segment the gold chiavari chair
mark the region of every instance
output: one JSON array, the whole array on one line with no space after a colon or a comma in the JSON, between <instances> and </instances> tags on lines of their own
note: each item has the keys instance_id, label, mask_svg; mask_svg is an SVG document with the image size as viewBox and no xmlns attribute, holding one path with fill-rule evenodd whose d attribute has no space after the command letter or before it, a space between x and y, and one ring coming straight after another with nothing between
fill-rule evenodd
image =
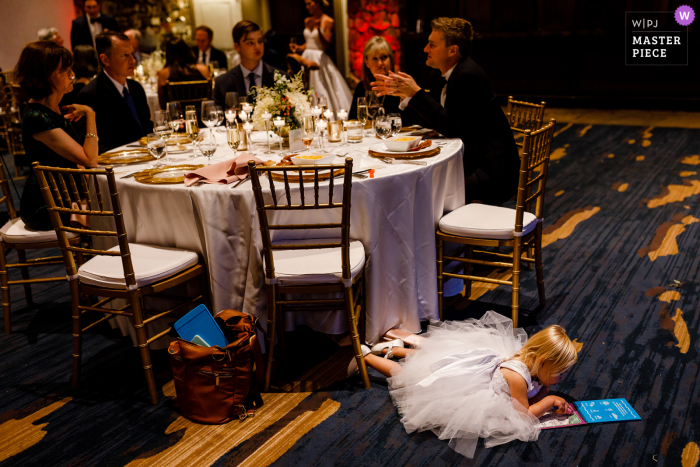
<instances>
[{"instance_id":1,"label":"gold chiavari chair","mask_svg":"<svg viewBox=\"0 0 700 467\"><path fill-rule=\"evenodd\" d=\"M508 285L512 286L512 316L514 328L518 326L519 299L521 262L534 263L536 271L540 306L546 306L541 246L545 188L555 121L553 118L547 125L535 131L525 130L524 149L521 162L516 209L474 203L463 206L441 218L436 235L437 251L439 314L443 320L443 282L445 277L460 278L467 281L467 294L473 281ZM471 268L473 264L496 268L509 268L512 272L512 281L471 275ZM443 246L444 241L467 245L465 257L444 255ZM466 274L448 273L442 269L445 260L466 263ZM474 247L493 247L508 246L513 248L511 253L475 250ZM531 245L535 251L535 258L522 257ZM536 211L532 214L525 207L533 203ZM492 259L475 259L475 256Z\"/></svg>"},{"instance_id":2,"label":"gold chiavari chair","mask_svg":"<svg viewBox=\"0 0 700 467\"><path fill-rule=\"evenodd\" d=\"M157 404L157 395L148 344L168 334L170 328L149 338L146 334L146 325L175 311L185 311L198 302L208 303L209 293L204 266L195 252L140 244L128 243L113 169L69 169L40 166L36 161L32 166L38 179L58 238L71 291L73 327L73 388L78 387L80 377L82 334L99 323L117 315L129 317L134 326L150 399L153 404ZM112 219L114 230L95 230L64 225L61 216L71 214ZM112 237L119 245L106 250L84 248L72 245L68 240L69 233L97 237ZM181 297L161 292L198 277L202 294L195 297ZM142 300L148 296L177 300L182 303L166 311L149 311L144 308ZM83 328L81 317L87 312L101 313L106 315ZM72 252L96 255L77 269ZM80 295L106 297L89 306L80 305ZM95 200L88 196L83 206L73 204L80 198L78 186L87 194L92 187ZM102 193L96 176L106 176L109 189L108 200ZM128 304L117 309L105 308L115 299L126 299ZM152 316L144 318L146 311Z\"/></svg>"},{"instance_id":3,"label":"gold chiavari chair","mask_svg":"<svg viewBox=\"0 0 700 467\"><path fill-rule=\"evenodd\" d=\"M527 130L534 131L538 130L542 125L546 104L543 100L540 104L537 104L514 100L512 96L509 96L506 114L511 128L514 132L523 133ZM522 149L524 142L515 142Z\"/></svg>"},{"instance_id":4,"label":"gold chiavari chair","mask_svg":"<svg viewBox=\"0 0 700 467\"><path fill-rule=\"evenodd\" d=\"M212 96L212 80L199 80L201 81L166 82L165 91L168 102L179 101L183 107L190 105L194 105L199 119L200 105L201 101L211 100Z\"/></svg>"},{"instance_id":5,"label":"gold chiavari chair","mask_svg":"<svg viewBox=\"0 0 700 467\"><path fill-rule=\"evenodd\" d=\"M369 380L362 352L358 325L364 302L364 279L365 251L361 242L351 240L349 235L352 179L352 160L347 158L344 167L329 165L310 166L256 167L252 160L249 164L263 244L268 317L267 338L267 362L264 390L269 392L274 352L276 321L278 317L281 322L283 311L314 311L344 309L347 315L354 350L364 387L369 388ZM329 239L310 239L302 241L271 241L271 232L302 230L309 232L328 229L340 229L340 237ZM300 212L341 209L341 222L318 224L305 224ZM334 176L341 168L345 171L343 177L342 202L333 202L335 185ZM330 171L327 201L321 198L319 186L319 171ZM269 223L268 214L277 215L286 211L286 218L294 214L294 223L285 224ZM263 193L260 177L263 173L268 178L269 192ZM315 298L312 294L342 294L342 298ZM274 183L275 179L283 183L284 193L278 193ZM291 194L290 183L299 183L298 193ZM306 196L305 188L313 186L313 198ZM312 169L314 174L302 175ZM298 294L305 298L291 298ZM280 337L285 332L282 327Z\"/></svg>"},{"instance_id":6,"label":"gold chiavari chair","mask_svg":"<svg viewBox=\"0 0 700 467\"><path fill-rule=\"evenodd\" d=\"M46 231L29 230L18 216L13 202L9 185L4 166L0 159L0 186L2 190L2 198L0 198L0 204L4 203L10 220L0 228L0 289L2 293L2 303L5 334L11 334L11 307L10 286L23 284L27 305L33 304L31 284L49 282L63 282L67 280L64 275L57 277L46 277L31 279L29 273L29 268L56 265L63 263L61 256L42 257L27 260L25 253L29 250L49 249L59 247L57 236L54 230ZM72 233L67 237L67 241L71 246L80 245L81 239L79 235ZM9 280L9 270L19 268L21 275L21 280ZM18 263L8 263L8 255L12 250L17 251ZM83 259L82 253L78 253L78 263L82 265Z\"/></svg>"},{"instance_id":7,"label":"gold chiavari chair","mask_svg":"<svg viewBox=\"0 0 700 467\"><path fill-rule=\"evenodd\" d=\"M5 137L9 154L14 157L15 167L15 178L19 177L19 167L29 167L23 162L25 153L22 139L21 126L21 114L28 101L28 97L16 83L11 83L4 86L2 94L0 94L0 106L2 109L2 117Z\"/></svg>"}]
</instances>

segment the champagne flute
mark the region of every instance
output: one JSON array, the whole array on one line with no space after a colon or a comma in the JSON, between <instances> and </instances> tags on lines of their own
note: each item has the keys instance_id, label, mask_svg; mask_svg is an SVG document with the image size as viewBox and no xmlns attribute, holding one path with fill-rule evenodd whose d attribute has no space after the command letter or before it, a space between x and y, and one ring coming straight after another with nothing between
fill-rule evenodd
<instances>
[{"instance_id":1,"label":"champagne flute","mask_svg":"<svg viewBox=\"0 0 700 467\"><path fill-rule=\"evenodd\" d=\"M327 110L328 110L328 98L324 96L318 98L318 106L321 107L324 112Z\"/></svg>"},{"instance_id":2,"label":"champagne flute","mask_svg":"<svg viewBox=\"0 0 700 467\"><path fill-rule=\"evenodd\" d=\"M365 126L369 116L367 102L367 98L363 97L359 97L357 101L357 119L362 123L363 127L363 134L364 132L364 126Z\"/></svg>"},{"instance_id":3,"label":"champagne flute","mask_svg":"<svg viewBox=\"0 0 700 467\"><path fill-rule=\"evenodd\" d=\"M342 126L342 130L343 140L341 144L341 146L348 146L346 131L346 127L345 122L347 121L348 117L348 113L346 109L340 109L337 113L337 117L341 122Z\"/></svg>"},{"instance_id":4,"label":"champagne flute","mask_svg":"<svg viewBox=\"0 0 700 467\"><path fill-rule=\"evenodd\" d=\"M182 105L178 102L168 102L166 107L167 111L170 121L170 125L174 134L184 129L185 119L183 118L183 114Z\"/></svg>"},{"instance_id":5,"label":"champagne flute","mask_svg":"<svg viewBox=\"0 0 700 467\"><path fill-rule=\"evenodd\" d=\"M229 125L226 129L227 138L227 142L230 148L234 150L234 158L237 157L237 150L241 142L241 136L238 128L235 122L233 125Z\"/></svg>"},{"instance_id":6,"label":"champagne flute","mask_svg":"<svg viewBox=\"0 0 700 467\"><path fill-rule=\"evenodd\" d=\"M166 147L164 157L167 157L167 140L172 133L172 129L169 122L168 112L161 110L159 110L154 112L154 132L163 140Z\"/></svg>"},{"instance_id":7,"label":"champagne flute","mask_svg":"<svg viewBox=\"0 0 700 467\"><path fill-rule=\"evenodd\" d=\"M185 123L186 134L188 138L193 144L197 138L199 134L199 127L195 109L186 111L186 125Z\"/></svg>"},{"instance_id":8,"label":"champagne flute","mask_svg":"<svg viewBox=\"0 0 700 467\"><path fill-rule=\"evenodd\" d=\"M284 119L279 116L275 118L273 122L276 128L277 128L277 132L280 139L279 142L279 148L281 152L282 150L282 146L283 140L281 132L282 128L283 127L284 127L286 123Z\"/></svg>"},{"instance_id":9,"label":"champagne flute","mask_svg":"<svg viewBox=\"0 0 700 467\"><path fill-rule=\"evenodd\" d=\"M392 126L390 121L388 117L384 115L378 115L374 121L374 126L375 132L378 138L384 140L391 136Z\"/></svg>"},{"instance_id":10,"label":"champagne flute","mask_svg":"<svg viewBox=\"0 0 700 467\"><path fill-rule=\"evenodd\" d=\"M310 151L310 147L312 143L315 136L315 120L313 116L307 115L302 118L303 122L303 128L302 141L305 146L307 151Z\"/></svg>"},{"instance_id":11,"label":"champagne flute","mask_svg":"<svg viewBox=\"0 0 700 467\"><path fill-rule=\"evenodd\" d=\"M152 155L157 161L161 159L166 153L166 142L162 139L160 135L156 133L152 133L147 135L147 147L150 155ZM154 168L160 167L164 165L157 162L151 167Z\"/></svg>"},{"instance_id":12,"label":"champagne flute","mask_svg":"<svg viewBox=\"0 0 700 467\"><path fill-rule=\"evenodd\" d=\"M272 116L271 115L266 109L262 114L262 117L265 123L265 129L268 149L267 152L262 153L264 154L273 154L271 150L270 143L269 129L268 126Z\"/></svg>"},{"instance_id":13,"label":"champagne flute","mask_svg":"<svg viewBox=\"0 0 700 467\"><path fill-rule=\"evenodd\" d=\"M319 142L320 152L324 153L328 152L325 150L324 141L324 134L328 124L328 121L323 118L320 118L316 123L319 133Z\"/></svg>"},{"instance_id":14,"label":"champagne flute","mask_svg":"<svg viewBox=\"0 0 700 467\"><path fill-rule=\"evenodd\" d=\"M211 159L215 152L216 152L217 146L215 137L211 131L203 134L199 139L197 145L199 150L208 160L208 165L211 165Z\"/></svg>"},{"instance_id":15,"label":"champagne flute","mask_svg":"<svg viewBox=\"0 0 700 467\"><path fill-rule=\"evenodd\" d=\"M393 113L388 115L388 118L391 124L391 137L393 137L397 135L400 131L402 127L402 122L401 115L397 113Z\"/></svg>"}]
</instances>

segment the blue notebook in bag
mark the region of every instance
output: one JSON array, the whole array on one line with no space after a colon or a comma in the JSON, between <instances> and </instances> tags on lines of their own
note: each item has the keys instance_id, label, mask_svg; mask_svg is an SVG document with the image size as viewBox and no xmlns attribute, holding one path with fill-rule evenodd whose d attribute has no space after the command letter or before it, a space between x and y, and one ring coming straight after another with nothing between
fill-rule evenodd
<instances>
[{"instance_id":1,"label":"blue notebook in bag","mask_svg":"<svg viewBox=\"0 0 700 467\"><path fill-rule=\"evenodd\" d=\"M217 346L224 347L229 344L222 331L205 305L200 304L175 323L174 327L180 337L185 340L200 345L208 347Z\"/></svg>"}]
</instances>

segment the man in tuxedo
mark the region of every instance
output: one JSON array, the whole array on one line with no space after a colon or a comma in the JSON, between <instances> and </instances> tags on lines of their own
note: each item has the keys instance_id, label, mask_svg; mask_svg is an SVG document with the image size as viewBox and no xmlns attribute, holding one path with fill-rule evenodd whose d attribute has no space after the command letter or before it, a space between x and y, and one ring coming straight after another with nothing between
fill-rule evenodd
<instances>
[{"instance_id":1,"label":"man in tuxedo","mask_svg":"<svg viewBox=\"0 0 700 467\"><path fill-rule=\"evenodd\" d=\"M261 86L270 87L274 85L274 75L275 69L284 75L285 73L263 62L264 46L263 34L258 25L250 21L243 20L237 23L232 30L234 46L240 57L241 63L224 74L216 78L213 97L217 105L224 106L226 92L237 92L239 96L247 96L253 86Z\"/></svg>"},{"instance_id":2,"label":"man in tuxedo","mask_svg":"<svg viewBox=\"0 0 700 467\"><path fill-rule=\"evenodd\" d=\"M87 45L95 47L95 38L101 33L105 31L121 31L115 19L111 16L101 14L100 9L100 0L85 0L84 5L85 15L77 18L72 22L71 37L71 45L72 49L79 45Z\"/></svg>"},{"instance_id":3,"label":"man in tuxedo","mask_svg":"<svg viewBox=\"0 0 700 467\"><path fill-rule=\"evenodd\" d=\"M228 63L226 54L222 51L212 46L213 34L213 30L206 26L199 26L195 32L195 38L196 46L192 49L195 55L198 59L198 64L203 64L208 66L211 62L217 62L221 70L228 70Z\"/></svg>"},{"instance_id":4,"label":"man in tuxedo","mask_svg":"<svg viewBox=\"0 0 700 467\"><path fill-rule=\"evenodd\" d=\"M103 69L77 96L76 103L87 105L95 111L97 128L100 139L100 151L103 152L134 141L154 131L144 88L138 82L129 79L134 73L133 48L128 37L119 32L105 32L96 37L97 52Z\"/></svg>"},{"instance_id":5,"label":"man in tuxedo","mask_svg":"<svg viewBox=\"0 0 700 467\"><path fill-rule=\"evenodd\" d=\"M489 204L501 204L517 193L520 162L512 131L503 112L497 103L488 78L484 71L470 56L473 31L470 22L459 18L439 18L432 21L432 31L424 51L428 54L426 64L435 69L431 76L429 92L420 88L412 77L404 73L391 73L387 76L375 75L378 80L371 85L381 95L394 95L402 97L401 108L410 107L424 120L424 124L448 137L463 139L464 147L464 166L466 202L480 201Z\"/></svg>"},{"instance_id":6,"label":"man in tuxedo","mask_svg":"<svg viewBox=\"0 0 700 467\"><path fill-rule=\"evenodd\" d=\"M140 50L140 43L142 39L142 35L141 32L135 29L130 29L124 32L124 33L130 40L134 53L135 65L138 66L142 63L142 56Z\"/></svg>"}]
</instances>

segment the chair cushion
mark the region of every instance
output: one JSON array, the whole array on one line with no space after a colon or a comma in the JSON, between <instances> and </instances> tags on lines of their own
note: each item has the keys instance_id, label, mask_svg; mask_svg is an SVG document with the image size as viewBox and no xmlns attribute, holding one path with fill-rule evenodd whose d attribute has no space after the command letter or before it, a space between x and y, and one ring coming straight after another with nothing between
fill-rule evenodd
<instances>
[{"instance_id":1,"label":"chair cushion","mask_svg":"<svg viewBox=\"0 0 700 467\"><path fill-rule=\"evenodd\" d=\"M53 242L57 241L57 236L55 230L39 231L29 229L19 217L9 220L0 230L0 234L4 242L13 244L28 243L34 243ZM73 238L78 235L67 231L67 238Z\"/></svg>"},{"instance_id":2,"label":"chair cushion","mask_svg":"<svg viewBox=\"0 0 700 467\"><path fill-rule=\"evenodd\" d=\"M164 247L129 243L137 287L142 287L156 282L184 270L198 263L198 255L190 251ZM126 285L121 256L95 256L80 267L78 273L79 279L82 283L102 287L114 289L126 289ZM108 249L110 251L119 251L119 246Z\"/></svg>"},{"instance_id":3,"label":"chair cushion","mask_svg":"<svg viewBox=\"0 0 700 467\"><path fill-rule=\"evenodd\" d=\"M273 250L273 258L278 285L288 286L293 285L332 284L342 282L342 272L341 247L325 249L277 250ZM351 241L349 254L351 278L356 277L363 269L365 262L365 252L363 244L359 241ZM304 244L333 243L340 242L340 238L288 240L273 242L273 245Z\"/></svg>"},{"instance_id":4,"label":"chair cushion","mask_svg":"<svg viewBox=\"0 0 700 467\"><path fill-rule=\"evenodd\" d=\"M443 233L466 237L489 239L513 239L516 210L504 207L472 203L459 208L442 217L439 222L439 228ZM536 227L537 219L533 213L525 212L523 218L523 236L531 231Z\"/></svg>"}]
</instances>

